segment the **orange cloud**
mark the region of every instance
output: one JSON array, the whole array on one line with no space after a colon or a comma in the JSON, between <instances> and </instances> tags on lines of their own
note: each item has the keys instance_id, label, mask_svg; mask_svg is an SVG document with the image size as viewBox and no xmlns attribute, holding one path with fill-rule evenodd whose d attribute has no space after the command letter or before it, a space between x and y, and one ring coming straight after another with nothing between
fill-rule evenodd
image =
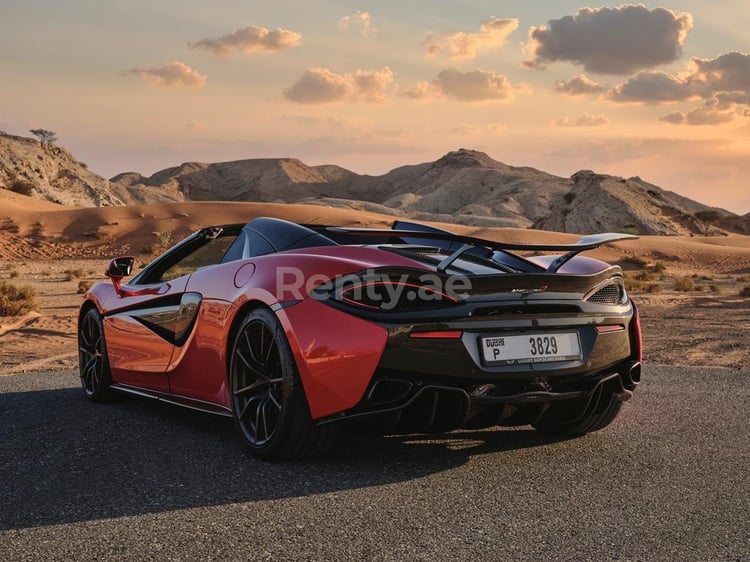
<instances>
[{"instance_id":1,"label":"orange cloud","mask_svg":"<svg viewBox=\"0 0 750 562\"><path fill-rule=\"evenodd\" d=\"M488 20L481 22L479 33L468 33L460 32L444 35L429 34L424 42L428 55L437 55L447 49L450 59L467 59L474 58L481 51L499 47L504 45L509 35L519 27L519 20L514 18L498 18L493 16Z\"/></svg>"},{"instance_id":2,"label":"orange cloud","mask_svg":"<svg viewBox=\"0 0 750 562\"><path fill-rule=\"evenodd\" d=\"M449 68L440 72L432 82L420 81L402 95L406 97L421 100L432 100L442 98L447 98L459 101L472 102L479 102L509 99L519 92L529 90L527 85L513 86L508 77L493 72L476 69L472 71L462 72L453 68Z\"/></svg>"},{"instance_id":3,"label":"orange cloud","mask_svg":"<svg viewBox=\"0 0 750 562\"><path fill-rule=\"evenodd\" d=\"M602 115L593 115L586 113L572 120L570 117L565 117L555 121L555 125L563 127L594 127L603 126L609 124L609 119Z\"/></svg>"},{"instance_id":4,"label":"orange cloud","mask_svg":"<svg viewBox=\"0 0 750 562\"><path fill-rule=\"evenodd\" d=\"M358 11L356 14L345 16L339 19L338 24L339 29L346 30L352 25L357 25L362 36L367 37L372 33L371 16L368 12Z\"/></svg>"},{"instance_id":5,"label":"orange cloud","mask_svg":"<svg viewBox=\"0 0 750 562\"><path fill-rule=\"evenodd\" d=\"M388 67L373 71L358 70L353 73L337 74L326 68L313 68L306 70L302 77L289 88L284 91L284 98L297 103L313 105L360 99L370 103L384 103L391 92L395 91L393 71Z\"/></svg>"},{"instance_id":6,"label":"orange cloud","mask_svg":"<svg viewBox=\"0 0 750 562\"><path fill-rule=\"evenodd\" d=\"M176 86L201 87L205 85L207 81L207 77L181 62L175 61L165 66L159 67L150 66L146 67L134 68L126 71L126 74L135 75L139 77L145 82L159 86Z\"/></svg>"},{"instance_id":7,"label":"orange cloud","mask_svg":"<svg viewBox=\"0 0 750 562\"><path fill-rule=\"evenodd\" d=\"M227 55L233 52L253 53L276 52L300 46L302 35L296 32L280 28L269 30L263 27L253 26L248 26L237 30L225 36L215 39L205 39L188 45L192 48L208 50L220 55Z\"/></svg>"},{"instance_id":8,"label":"orange cloud","mask_svg":"<svg viewBox=\"0 0 750 562\"><path fill-rule=\"evenodd\" d=\"M566 81L559 80L555 82L555 89L560 92L573 96L580 95L600 93L606 90L605 87L592 80L585 75L581 74Z\"/></svg>"}]
</instances>

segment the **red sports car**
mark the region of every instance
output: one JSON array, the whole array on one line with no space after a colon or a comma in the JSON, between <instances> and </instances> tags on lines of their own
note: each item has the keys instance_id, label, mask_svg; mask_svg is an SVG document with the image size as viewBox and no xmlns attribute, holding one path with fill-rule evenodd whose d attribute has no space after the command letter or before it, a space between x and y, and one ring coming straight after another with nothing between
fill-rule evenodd
<instances>
[{"instance_id":1,"label":"red sports car","mask_svg":"<svg viewBox=\"0 0 750 562\"><path fill-rule=\"evenodd\" d=\"M81 383L87 397L100 402L118 390L233 418L246 444L261 459L295 459L330 446L342 425L388 434L449 431L454 429L527 424L554 435L579 435L608 426L639 383L641 368L641 335L637 309L626 293L621 268L577 254L632 235L606 234L582 237L576 244L529 245L501 243L457 235L420 224L396 222L392 229L357 229L297 224L272 218L257 218L245 224L204 228L175 245L125 282L135 264L132 257L114 258L105 269L112 282L92 286L80 308L78 334Z\"/></svg>"}]
</instances>

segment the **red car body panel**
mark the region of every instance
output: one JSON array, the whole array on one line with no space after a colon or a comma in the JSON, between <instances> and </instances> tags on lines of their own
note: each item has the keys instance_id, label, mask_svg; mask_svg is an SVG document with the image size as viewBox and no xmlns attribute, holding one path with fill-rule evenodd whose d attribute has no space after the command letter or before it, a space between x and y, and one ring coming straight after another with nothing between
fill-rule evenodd
<instances>
[{"instance_id":1,"label":"red car body panel","mask_svg":"<svg viewBox=\"0 0 750 562\"><path fill-rule=\"evenodd\" d=\"M311 298L294 306L280 310L278 314L290 343L308 400L312 418L316 419L342 411L352 407L361 400L383 353L387 335L385 328L334 309Z\"/></svg>"}]
</instances>

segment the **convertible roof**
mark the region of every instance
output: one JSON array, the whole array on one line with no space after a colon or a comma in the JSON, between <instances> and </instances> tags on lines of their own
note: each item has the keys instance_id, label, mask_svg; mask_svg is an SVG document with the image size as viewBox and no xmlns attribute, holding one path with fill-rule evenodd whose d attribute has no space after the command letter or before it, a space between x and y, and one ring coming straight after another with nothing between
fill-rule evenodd
<instances>
[{"instance_id":1,"label":"convertible roof","mask_svg":"<svg viewBox=\"0 0 750 562\"><path fill-rule=\"evenodd\" d=\"M309 247L338 245L332 239L306 226L281 219L265 217L258 217L244 225L243 232L253 233L262 237L276 252Z\"/></svg>"}]
</instances>

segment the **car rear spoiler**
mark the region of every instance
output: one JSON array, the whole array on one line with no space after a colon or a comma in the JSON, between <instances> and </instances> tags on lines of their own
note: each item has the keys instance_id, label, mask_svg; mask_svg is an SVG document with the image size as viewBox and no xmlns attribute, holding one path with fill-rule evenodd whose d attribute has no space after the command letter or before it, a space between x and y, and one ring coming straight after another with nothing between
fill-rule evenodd
<instances>
[{"instance_id":1,"label":"car rear spoiler","mask_svg":"<svg viewBox=\"0 0 750 562\"><path fill-rule=\"evenodd\" d=\"M482 247L502 252L517 251L558 251L565 252L550 263L545 271L552 273L557 272L561 266L580 253L613 242L638 239L635 235L620 233L606 233L583 236L572 244L537 244L498 242L468 236L458 235L447 231L424 225L402 221L395 221L393 229L326 227L327 231L357 236L398 239L406 243L444 242L436 244L425 244L454 252L438 265L438 272L445 272L450 265L464 253L473 249Z\"/></svg>"}]
</instances>

